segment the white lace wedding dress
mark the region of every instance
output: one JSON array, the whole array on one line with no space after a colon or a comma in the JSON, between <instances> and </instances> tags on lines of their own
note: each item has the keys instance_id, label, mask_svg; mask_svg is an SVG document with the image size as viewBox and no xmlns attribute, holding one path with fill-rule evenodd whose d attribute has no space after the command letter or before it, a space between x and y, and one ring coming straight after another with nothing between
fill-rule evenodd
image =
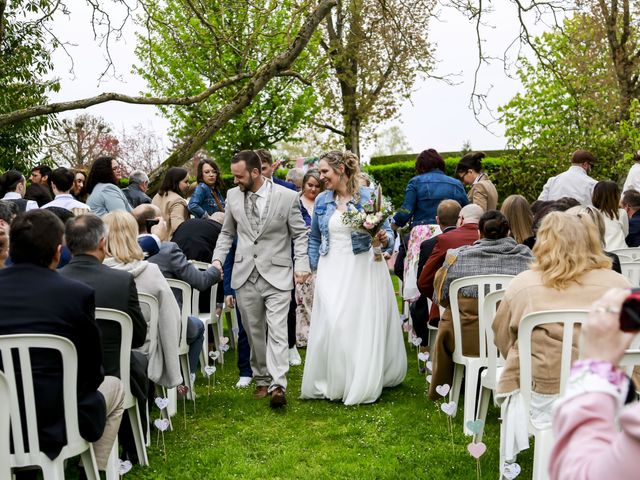
<instances>
[{"instance_id":1,"label":"white lace wedding dress","mask_svg":"<svg viewBox=\"0 0 640 480\"><path fill-rule=\"evenodd\" d=\"M351 228L342 223L341 212L335 211L329 222L329 253L319 259L310 329L302 385L301 398L341 400L347 405L375 402L380 396L383 388L400 384L405 377L407 365L402 329L392 284L386 261L374 262L372 250L355 255L352 250Z\"/></svg>"}]
</instances>

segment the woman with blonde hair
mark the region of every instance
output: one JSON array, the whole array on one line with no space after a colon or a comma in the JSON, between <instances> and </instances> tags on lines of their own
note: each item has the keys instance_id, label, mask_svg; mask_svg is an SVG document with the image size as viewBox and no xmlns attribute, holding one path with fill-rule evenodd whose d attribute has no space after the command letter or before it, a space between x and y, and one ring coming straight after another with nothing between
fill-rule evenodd
<instances>
[{"instance_id":1,"label":"woman with blonde hair","mask_svg":"<svg viewBox=\"0 0 640 480\"><path fill-rule=\"evenodd\" d=\"M150 294L157 298L159 303L159 314L156 338L149 337L151 329L148 330L147 339L140 350L148 356L148 376L151 381L168 388L175 387L181 383L181 376L178 352L178 344L180 336L180 311L176 300L168 284L157 265L145 262L143 252L137 241L138 227L135 219L129 212L115 211L105 215L103 219L108 229L105 248L106 254L105 265L132 273L138 292Z\"/></svg>"},{"instance_id":2,"label":"woman with blonde hair","mask_svg":"<svg viewBox=\"0 0 640 480\"><path fill-rule=\"evenodd\" d=\"M306 359L301 390L302 398L340 400L349 405L374 402L380 397L383 388L397 385L403 381L407 366L401 323L390 276L385 262L374 260L371 235L347 225L342 213L362 209L372 198L372 189L358 185L359 158L351 152L332 151L322 156L319 161L320 177L327 189L316 198L308 250L311 269L317 272ZM393 235L386 221L384 226L375 237L385 247L393 247Z\"/></svg>"},{"instance_id":3,"label":"woman with blonde hair","mask_svg":"<svg viewBox=\"0 0 640 480\"><path fill-rule=\"evenodd\" d=\"M605 246L606 226L604 216L595 206L577 206L569 209L567 213L573 214L578 216L579 219L587 218L594 223L598 231L603 249L603 253L612 261L612 270L622 274L620 261L618 255L604 250Z\"/></svg>"},{"instance_id":4,"label":"woman with blonde hair","mask_svg":"<svg viewBox=\"0 0 640 480\"><path fill-rule=\"evenodd\" d=\"M536 259L529 269L516 276L508 286L492 326L495 336L495 344L507 360L497 388L497 398L500 403L505 401L501 437L501 450L506 461L512 461L519 451L528 448L527 424L529 416L524 407L519 391L519 356L517 344L519 323L525 315L538 311L564 309L588 309L594 298L598 298L611 288L629 288L630 284L626 278L611 269L611 261L603 252L599 234L595 225L589 218L556 211L545 216L537 232L537 238L533 253ZM531 403L531 413L534 419L543 423L550 421L551 407L559 391L562 326L553 324L534 330L532 337L532 375L534 384Z\"/></svg>"},{"instance_id":5,"label":"woman with blonde hair","mask_svg":"<svg viewBox=\"0 0 640 480\"><path fill-rule=\"evenodd\" d=\"M505 216L509 222L510 228L509 236L515 239L518 244L525 244L525 241L533 236L532 223L533 225L533 214L527 200L521 195L509 195L504 201L500 210Z\"/></svg>"}]
</instances>

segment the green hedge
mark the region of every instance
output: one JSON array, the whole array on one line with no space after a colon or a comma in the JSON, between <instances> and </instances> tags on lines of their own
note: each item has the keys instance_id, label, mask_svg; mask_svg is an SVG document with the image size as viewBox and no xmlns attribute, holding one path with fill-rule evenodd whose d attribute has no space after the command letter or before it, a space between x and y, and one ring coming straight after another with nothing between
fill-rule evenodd
<instances>
[{"instance_id":1,"label":"green hedge","mask_svg":"<svg viewBox=\"0 0 640 480\"><path fill-rule=\"evenodd\" d=\"M378 156L370 158L370 165L384 165L409 161L414 162L418 154L416 153L412 153L410 154L402 154L383 156ZM482 150L489 157L496 157L515 156L516 152L512 150ZM439 152L444 159L451 158L459 159L464 154L461 152Z\"/></svg>"}]
</instances>

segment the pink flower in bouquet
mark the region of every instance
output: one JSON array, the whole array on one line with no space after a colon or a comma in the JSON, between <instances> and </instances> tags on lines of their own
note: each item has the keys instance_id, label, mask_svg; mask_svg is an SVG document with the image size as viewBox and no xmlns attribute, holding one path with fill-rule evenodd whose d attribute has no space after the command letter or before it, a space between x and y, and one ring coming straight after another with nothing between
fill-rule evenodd
<instances>
[{"instance_id":1,"label":"pink flower in bouquet","mask_svg":"<svg viewBox=\"0 0 640 480\"><path fill-rule=\"evenodd\" d=\"M365 220L364 224L363 222L363 227L368 230L370 230L374 228L375 226L376 225L372 223L367 220Z\"/></svg>"}]
</instances>

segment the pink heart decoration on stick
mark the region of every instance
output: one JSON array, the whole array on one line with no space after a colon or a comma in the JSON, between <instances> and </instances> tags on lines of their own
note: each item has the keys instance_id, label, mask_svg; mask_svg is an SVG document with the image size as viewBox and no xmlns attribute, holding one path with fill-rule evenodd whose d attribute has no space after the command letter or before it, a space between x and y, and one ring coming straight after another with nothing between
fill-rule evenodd
<instances>
[{"instance_id":1,"label":"pink heart decoration on stick","mask_svg":"<svg viewBox=\"0 0 640 480\"><path fill-rule=\"evenodd\" d=\"M436 386L436 391L440 396L444 397L448 394L450 390L450 386L447 384L442 384L444 385L440 385Z\"/></svg>"},{"instance_id":2,"label":"pink heart decoration on stick","mask_svg":"<svg viewBox=\"0 0 640 480\"><path fill-rule=\"evenodd\" d=\"M402 326L403 330L405 333L409 333L411 331L411 327L409 323L408 322L404 322Z\"/></svg>"},{"instance_id":3,"label":"pink heart decoration on stick","mask_svg":"<svg viewBox=\"0 0 640 480\"><path fill-rule=\"evenodd\" d=\"M229 338L227 337L221 337L220 339L220 343L221 345L225 345L229 343Z\"/></svg>"},{"instance_id":4,"label":"pink heart decoration on stick","mask_svg":"<svg viewBox=\"0 0 640 480\"><path fill-rule=\"evenodd\" d=\"M476 459L479 459L486 451L486 446L483 442L479 442L477 443L471 443L467 445L467 449L471 455L472 456Z\"/></svg>"},{"instance_id":5,"label":"pink heart decoration on stick","mask_svg":"<svg viewBox=\"0 0 640 480\"><path fill-rule=\"evenodd\" d=\"M453 402L445 403L441 404L441 410L448 415L451 416L456 413L456 406L457 408L456 402L451 401Z\"/></svg>"}]
</instances>

